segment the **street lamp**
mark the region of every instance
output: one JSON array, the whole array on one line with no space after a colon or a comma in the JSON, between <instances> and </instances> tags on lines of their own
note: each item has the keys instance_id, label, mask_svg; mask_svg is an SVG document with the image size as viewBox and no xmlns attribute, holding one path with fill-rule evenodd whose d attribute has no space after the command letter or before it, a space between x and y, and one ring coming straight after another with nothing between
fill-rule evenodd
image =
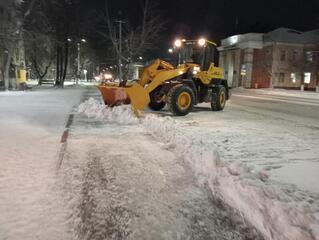
<instances>
[{"instance_id":1,"label":"street lamp","mask_svg":"<svg viewBox=\"0 0 319 240\"><path fill-rule=\"evenodd\" d=\"M210 41L205 38L200 38L198 41L198 45L202 47L206 46L207 43L215 46L216 48L217 46L218 45L214 42Z\"/></svg>"},{"instance_id":2,"label":"street lamp","mask_svg":"<svg viewBox=\"0 0 319 240\"><path fill-rule=\"evenodd\" d=\"M77 64L77 81L76 83L77 85L81 77L81 42L84 43L86 43L86 40L82 38L81 41L80 40L77 44L77 55L78 53L77 61L78 59Z\"/></svg>"},{"instance_id":3,"label":"street lamp","mask_svg":"<svg viewBox=\"0 0 319 240\"><path fill-rule=\"evenodd\" d=\"M168 50L169 53L173 53L173 49L171 48L169 49Z\"/></svg>"},{"instance_id":4,"label":"street lamp","mask_svg":"<svg viewBox=\"0 0 319 240\"><path fill-rule=\"evenodd\" d=\"M77 76L76 83L77 85L79 81L81 76L81 43L86 43L87 41L86 39L82 38L77 42ZM67 38L67 41L71 43L73 40L71 38Z\"/></svg>"}]
</instances>

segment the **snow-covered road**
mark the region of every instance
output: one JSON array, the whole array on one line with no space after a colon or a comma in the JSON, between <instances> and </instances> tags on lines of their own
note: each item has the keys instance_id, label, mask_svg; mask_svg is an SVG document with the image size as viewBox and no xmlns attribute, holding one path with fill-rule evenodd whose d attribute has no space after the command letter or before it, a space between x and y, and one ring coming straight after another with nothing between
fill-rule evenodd
<instances>
[{"instance_id":1,"label":"snow-covered road","mask_svg":"<svg viewBox=\"0 0 319 240\"><path fill-rule=\"evenodd\" d=\"M224 112L218 113L211 113L208 106L204 104L200 107L196 108L195 112L184 118L177 119L190 125L189 131L197 132L202 135L210 135L214 137L209 138L221 154L223 160L229 162L244 163L258 171L262 171L268 175L271 179L280 181L281 183L294 184L301 190L309 191L317 195L319 194L318 174L319 168L319 98L315 93L293 94L284 94L281 92L271 92L275 95L267 94L267 91L250 90L235 90L229 103Z\"/></svg>"},{"instance_id":2,"label":"snow-covered road","mask_svg":"<svg viewBox=\"0 0 319 240\"><path fill-rule=\"evenodd\" d=\"M235 93L226 110L222 112L211 112L208 106L204 104L195 108L194 112L184 118L165 118L169 113L165 110L155 116L146 111L146 120L140 120L140 125L148 131L157 140L168 145L168 149L181 157L186 165L190 166L199 183L207 184L213 193L232 207L237 210L268 239L318 239L319 218L318 214L319 198L315 182L319 179L316 173L318 151L316 147L318 143L316 128L317 120L317 99L303 96L270 96L256 92L240 90ZM106 109L97 101L92 99L81 106L81 112L85 113L90 117L111 122L117 120L111 118L118 114ZM296 167L294 172L284 169L298 162L302 167ZM298 103L302 100L307 103L303 105L311 108L309 114L303 113L306 109ZM288 172L292 178L286 177ZM293 178L299 174L300 178Z\"/></svg>"},{"instance_id":3,"label":"snow-covered road","mask_svg":"<svg viewBox=\"0 0 319 240\"><path fill-rule=\"evenodd\" d=\"M258 204L248 203L252 196L248 199L244 196L236 195L232 190L230 194L228 188L220 189L229 204L247 214L248 219L250 210L256 211L252 213L251 221L258 222L258 211L262 212L266 209L267 217L262 219L270 225L280 217L280 209L285 209L289 216L286 220L277 222L278 226L289 219L300 219L296 222L291 221L291 225L307 226L314 235L319 239L319 186L319 101L319 96L315 93L287 92L283 91L249 90L235 90L227 107L222 113L211 113L208 105L204 104L195 108L195 112L183 118L178 118L177 122L184 124L185 132L189 132L194 136L199 136L220 152L220 157L222 161L236 168L248 168L250 173L257 175L261 179L247 185L257 186L265 192L253 197ZM312 220L303 219L309 213L313 214L310 219L316 218L317 226L310 227ZM280 229L281 233L275 233L277 237L287 231L286 223ZM245 188L238 190L247 195L251 195L251 189ZM263 223L261 229L267 226ZM297 234L293 233L289 239ZM271 201L267 202L268 197ZM298 237L303 239L307 237Z\"/></svg>"}]
</instances>

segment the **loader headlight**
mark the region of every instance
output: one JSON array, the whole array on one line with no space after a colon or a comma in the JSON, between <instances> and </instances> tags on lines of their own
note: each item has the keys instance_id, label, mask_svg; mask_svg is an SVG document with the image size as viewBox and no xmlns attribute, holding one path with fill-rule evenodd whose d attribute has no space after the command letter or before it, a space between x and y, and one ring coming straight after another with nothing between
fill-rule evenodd
<instances>
[{"instance_id":1,"label":"loader headlight","mask_svg":"<svg viewBox=\"0 0 319 240\"><path fill-rule=\"evenodd\" d=\"M181 47L183 43L182 40L178 39L177 40L176 39L174 43L175 47L180 48Z\"/></svg>"},{"instance_id":2,"label":"loader headlight","mask_svg":"<svg viewBox=\"0 0 319 240\"><path fill-rule=\"evenodd\" d=\"M198 41L199 46L201 46L202 47L206 45L207 40L204 38L200 38Z\"/></svg>"}]
</instances>

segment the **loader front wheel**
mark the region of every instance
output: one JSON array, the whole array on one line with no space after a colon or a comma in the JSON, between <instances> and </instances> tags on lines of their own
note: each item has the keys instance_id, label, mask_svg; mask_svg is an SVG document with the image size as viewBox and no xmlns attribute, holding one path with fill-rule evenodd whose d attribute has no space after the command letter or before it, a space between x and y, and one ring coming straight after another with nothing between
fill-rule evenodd
<instances>
[{"instance_id":1,"label":"loader front wheel","mask_svg":"<svg viewBox=\"0 0 319 240\"><path fill-rule=\"evenodd\" d=\"M181 84L180 84L173 86L169 91L167 97L167 103L171 112L175 115L178 116L183 116L187 115L190 111L192 111L194 104L194 99L195 99L193 90L189 87L185 85Z\"/></svg>"},{"instance_id":2,"label":"loader front wheel","mask_svg":"<svg viewBox=\"0 0 319 240\"><path fill-rule=\"evenodd\" d=\"M160 94L160 91L156 90L154 90L154 91L150 93L150 99L149 108L154 111L159 111L161 110L165 107L166 103L164 102L162 98L164 97Z\"/></svg>"},{"instance_id":3,"label":"loader front wheel","mask_svg":"<svg viewBox=\"0 0 319 240\"><path fill-rule=\"evenodd\" d=\"M219 86L215 88L214 87L211 102L211 107L212 111L222 111L224 108L226 104L227 96L226 88L223 86Z\"/></svg>"}]
</instances>

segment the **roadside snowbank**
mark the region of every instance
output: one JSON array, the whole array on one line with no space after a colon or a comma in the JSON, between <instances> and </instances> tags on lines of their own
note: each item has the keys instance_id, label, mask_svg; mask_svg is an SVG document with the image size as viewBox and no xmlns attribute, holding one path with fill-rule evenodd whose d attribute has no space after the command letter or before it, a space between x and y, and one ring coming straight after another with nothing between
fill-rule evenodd
<instances>
[{"instance_id":1,"label":"roadside snowbank","mask_svg":"<svg viewBox=\"0 0 319 240\"><path fill-rule=\"evenodd\" d=\"M185 131L182 124L177 123L172 117L160 117L152 114L148 114L142 119L138 120L128 106L121 106L110 109L94 99L90 99L79 107L79 112L85 114L89 117L112 123L129 124L139 124L144 128L158 140L167 143L167 147L183 158L187 164L191 167L199 182L200 183L209 186L214 195L222 199L230 206L239 211L243 216L249 222L264 235L266 239L282 239L297 240L319 239L319 215L315 216L314 212L319 210L311 209L310 205L306 202L296 202L288 192L267 182L263 173L252 173L248 168L243 165L235 164L226 164L220 158L218 153L208 142L202 135L198 135Z\"/></svg>"}]
</instances>

